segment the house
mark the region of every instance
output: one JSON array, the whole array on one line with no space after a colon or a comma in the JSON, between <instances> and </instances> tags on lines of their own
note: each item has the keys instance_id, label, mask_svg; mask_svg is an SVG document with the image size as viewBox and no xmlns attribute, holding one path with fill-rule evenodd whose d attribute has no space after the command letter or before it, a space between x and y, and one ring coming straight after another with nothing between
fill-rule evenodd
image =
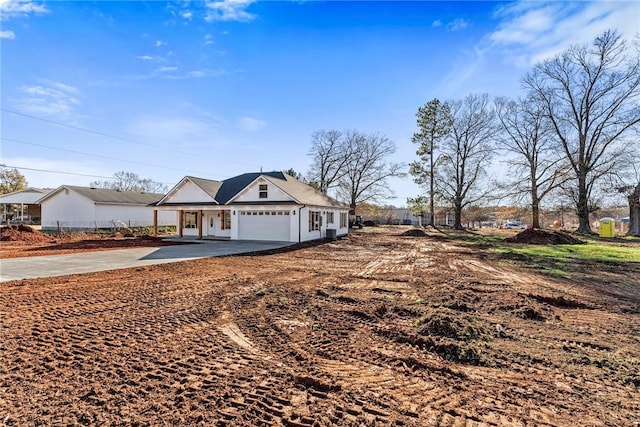
<instances>
[{"instance_id":1,"label":"house","mask_svg":"<svg viewBox=\"0 0 640 427\"><path fill-rule=\"evenodd\" d=\"M2 206L2 222L39 223L41 215L41 207L36 201L52 190L29 187L22 190L0 195L0 203Z\"/></svg>"},{"instance_id":2,"label":"house","mask_svg":"<svg viewBox=\"0 0 640 427\"><path fill-rule=\"evenodd\" d=\"M155 193L147 193L63 185L40 198L36 203L41 204L41 224L43 230L89 230L105 228L135 227L150 226L154 224L164 226L176 225L177 218L175 213L163 212L159 217L155 217L154 206L164 195Z\"/></svg>"},{"instance_id":3,"label":"house","mask_svg":"<svg viewBox=\"0 0 640 427\"><path fill-rule=\"evenodd\" d=\"M216 181L189 176L185 177L156 204L157 212L178 211L178 233L180 237L186 236L235 240L255 240L301 242L328 237L344 235L348 234L348 207L325 195L287 174L280 172L259 173L247 173L221 181Z\"/></svg>"}]
</instances>

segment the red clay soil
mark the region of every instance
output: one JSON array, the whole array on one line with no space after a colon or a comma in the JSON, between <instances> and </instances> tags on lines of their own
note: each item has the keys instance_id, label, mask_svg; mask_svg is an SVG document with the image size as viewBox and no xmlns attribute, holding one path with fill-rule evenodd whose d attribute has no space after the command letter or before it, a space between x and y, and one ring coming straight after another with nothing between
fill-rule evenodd
<instances>
[{"instance_id":1,"label":"red clay soil","mask_svg":"<svg viewBox=\"0 0 640 427\"><path fill-rule=\"evenodd\" d=\"M4 226L0 228L0 241L23 242L32 244L35 243L50 242L53 238L49 235L45 234L26 225L14 225Z\"/></svg>"},{"instance_id":2,"label":"red clay soil","mask_svg":"<svg viewBox=\"0 0 640 427\"><path fill-rule=\"evenodd\" d=\"M546 245L550 244L554 245L559 244L583 244L585 242L575 238L569 234L559 231L551 231L539 229L527 229L514 236L505 239L505 242L510 243L516 243L540 245Z\"/></svg>"},{"instance_id":3,"label":"red clay soil","mask_svg":"<svg viewBox=\"0 0 640 427\"><path fill-rule=\"evenodd\" d=\"M349 235L342 239L279 254L215 258L98 273L0 283L2 318L0 378L0 419L3 425L147 425L266 426L637 426L640 409L640 290L637 285L640 266L636 263L582 265L579 279L550 278L501 258L499 254L449 241L398 236L399 230L380 227Z\"/></svg>"},{"instance_id":4,"label":"red clay soil","mask_svg":"<svg viewBox=\"0 0 640 427\"><path fill-rule=\"evenodd\" d=\"M165 242L160 238L145 235L126 237L119 233L109 235L81 232L75 232L53 235L41 232L25 225L13 225L0 228L2 243L0 250L0 259L48 255L68 254L78 252L97 251L138 247L153 247L180 244L175 242Z\"/></svg>"}]
</instances>

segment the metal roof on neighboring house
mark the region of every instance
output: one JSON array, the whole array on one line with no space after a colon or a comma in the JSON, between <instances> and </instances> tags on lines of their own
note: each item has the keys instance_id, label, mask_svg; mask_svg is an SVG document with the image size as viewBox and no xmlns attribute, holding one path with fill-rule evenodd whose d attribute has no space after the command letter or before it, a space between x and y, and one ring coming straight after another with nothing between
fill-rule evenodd
<instances>
[{"instance_id":1,"label":"metal roof on neighboring house","mask_svg":"<svg viewBox=\"0 0 640 427\"><path fill-rule=\"evenodd\" d=\"M0 204L37 204L36 202L41 198L52 190L50 189L45 189L30 187L17 191L0 195Z\"/></svg>"},{"instance_id":2,"label":"metal roof on neighboring house","mask_svg":"<svg viewBox=\"0 0 640 427\"><path fill-rule=\"evenodd\" d=\"M96 203L115 204L124 204L149 205L157 203L165 194L155 193L148 193L132 191L122 191L107 189L95 188L76 186L63 185L38 200L38 203L42 203L45 200L66 189L73 191L87 198Z\"/></svg>"}]
</instances>

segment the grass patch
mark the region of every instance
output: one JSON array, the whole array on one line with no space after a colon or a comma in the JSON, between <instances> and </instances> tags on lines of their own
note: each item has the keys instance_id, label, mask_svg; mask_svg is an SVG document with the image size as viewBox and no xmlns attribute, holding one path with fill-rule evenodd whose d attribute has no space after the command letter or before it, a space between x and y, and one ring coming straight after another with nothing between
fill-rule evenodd
<instances>
[{"instance_id":1,"label":"grass patch","mask_svg":"<svg viewBox=\"0 0 640 427\"><path fill-rule=\"evenodd\" d=\"M584 261L625 263L628 262L636 262L640 263L640 248L621 247L602 244L591 242L581 245L526 245L519 247L512 247L502 246L492 249L499 253L515 253L533 257L538 257L550 259L572 259Z\"/></svg>"}]
</instances>

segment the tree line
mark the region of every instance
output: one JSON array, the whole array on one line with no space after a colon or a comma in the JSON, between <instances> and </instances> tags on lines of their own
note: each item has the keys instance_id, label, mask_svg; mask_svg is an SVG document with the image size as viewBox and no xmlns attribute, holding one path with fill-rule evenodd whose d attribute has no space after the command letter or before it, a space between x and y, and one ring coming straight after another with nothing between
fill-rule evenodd
<instances>
[{"instance_id":1,"label":"tree line","mask_svg":"<svg viewBox=\"0 0 640 427\"><path fill-rule=\"evenodd\" d=\"M455 228L462 228L461 216L463 208L480 202L509 197L513 200L528 198L533 220L533 227L540 227L539 214L541 201L551 194L570 199L579 220L578 233L591 233L589 215L599 209L601 192L626 192L630 203L631 234L640 235L638 196L640 185L640 144L637 139L640 120L640 44L636 41L632 47L615 31L606 31L589 44L573 46L555 57L537 65L521 79L525 95L517 99L499 98L491 101L488 94L471 94L461 100L441 101L435 98L419 108L416 115L418 130L411 139L418 147L416 154L419 159L410 164L410 172L416 183L425 185L432 213L435 199L451 204L455 212ZM487 170L499 154L508 165L510 181L500 184L489 177ZM408 200L410 204L426 204L426 196Z\"/></svg>"}]
</instances>

